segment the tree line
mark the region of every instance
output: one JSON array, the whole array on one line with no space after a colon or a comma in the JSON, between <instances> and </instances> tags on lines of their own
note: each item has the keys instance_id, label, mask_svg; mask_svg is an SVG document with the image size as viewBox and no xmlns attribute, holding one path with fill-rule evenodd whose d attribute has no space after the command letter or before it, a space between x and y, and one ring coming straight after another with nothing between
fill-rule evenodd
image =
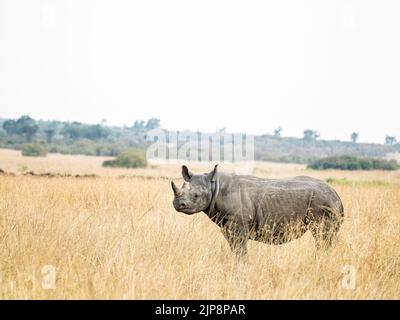
<instances>
[{"instance_id":1,"label":"tree line","mask_svg":"<svg viewBox=\"0 0 400 320\"><path fill-rule=\"evenodd\" d=\"M36 150L38 154L51 153L92 155L99 156L116 156L126 149L136 149L145 150L150 143L146 138L146 131L161 128L160 120L156 118L132 121L132 126L107 126L105 121L99 124L87 124L75 121L71 122L36 120L25 114L17 119L0 119L0 148L26 149L33 154L32 145L40 146L41 150ZM384 144L358 143L359 135L356 131L349 135L349 141L327 140L322 140L317 130L305 129L302 138L286 137L282 136L283 129L279 126L273 133L255 136L255 160L283 162L308 163L313 160L329 156L350 155L365 157L384 157L390 153L400 152L400 146L394 136L387 136Z\"/></svg>"},{"instance_id":2,"label":"tree line","mask_svg":"<svg viewBox=\"0 0 400 320\"><path fill-rule=\"evenodd\" d=\"M26 115L17 119L4 119L0 120L0 147L4 148L21 149L27 144L36 144L46 148L47 152L67 154L78 154L104 156L114 156L128 148L134 148L145 149L147 145L144 132L160 127L160 119L152 118L145 121L135 121L132 126L118 127L106 126L104 123L100 124L87 124L79 122L69 122L36 120Z\"/></svg>"}]
</instances>

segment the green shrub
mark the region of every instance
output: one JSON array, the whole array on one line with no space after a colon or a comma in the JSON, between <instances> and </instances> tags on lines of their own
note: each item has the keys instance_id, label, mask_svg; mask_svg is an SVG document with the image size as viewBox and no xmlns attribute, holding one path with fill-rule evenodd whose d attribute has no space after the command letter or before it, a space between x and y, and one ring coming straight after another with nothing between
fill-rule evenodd
<instances>
[{"instance_id":1,"label":"green shrub","mask_svg":"<svg viewBox=\"0 0 400 320\"><path fill-rule=\"evenodd\" d=\"M316 170L338 169L341 170L398 170L400 167L396 160L389 160L374 158L362 158L354 156L333 156L335 157L330 157L318 159L310 162L308 168Z\"/></svg>"},{"instance_id":2,"label":"green shrub","mask_svg":"<svg viewBox=\"0 0 400 320\"><path fill-rule=\"evenodd\" d=\"M47 155L47 151L46 147L40 144L27 144L22 147L22 154L23 156L36 157L46 157Z\"/></svg>"},{"instance_id":3,"label":"green shrub","mask_svg":"<svg viewBox=\"0 0 400 320\"><path fill-rule=\"evenodd\" d=\"M107 160L103 162L103 166L106 167L110 167L131 168L141 168L146 167L148 163L147 162L146 157L144 151L136 149L131 149L122 152L113 160Z\"/></svg>"}]
</instances>

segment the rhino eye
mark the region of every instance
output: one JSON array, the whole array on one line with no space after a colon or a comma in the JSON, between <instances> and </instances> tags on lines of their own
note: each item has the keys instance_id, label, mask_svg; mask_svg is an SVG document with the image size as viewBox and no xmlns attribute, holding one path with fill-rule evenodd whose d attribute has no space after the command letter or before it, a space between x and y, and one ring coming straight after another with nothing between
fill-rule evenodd
<instances>
[{"instance_id":1,"label":"rhino eye","mask_svg":"<svg viewBox=\"0 0 400 320\"><path fill-rule=\"evenodd\" d=\"M194 197L197 198L200 196L198 194L194 194Z\"/></svg>"}]
</instances>

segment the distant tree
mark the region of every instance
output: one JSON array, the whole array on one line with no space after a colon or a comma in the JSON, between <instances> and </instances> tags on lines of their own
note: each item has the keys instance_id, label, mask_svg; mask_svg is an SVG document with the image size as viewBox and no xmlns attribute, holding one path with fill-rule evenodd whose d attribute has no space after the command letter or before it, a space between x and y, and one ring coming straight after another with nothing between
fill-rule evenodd
<instances>
[{"instance_id":1,"label":"distant tree","mask_svg":"<svg viewBox=\"0 0 400 320\"><path fill-rule=\"evenodd\" d=\"M136 130L149 130L156 129L160 127L160 120L156 118L151 118L146 121L140 120L136 120L132 128Z\"/></svg>"},{"instance_id":2,"label":"distant tree","mask_svg":"<svg viewBox=\"0 0 400 320\"><path fill-rule=\"evenodd\" d=\"M308 129L304 131L304 134L303 138L304 140L309 142L314 141L316 141L320 136L318 132L314 130Z\"/></svg>"},{"instance_id":3,"label":"distant tree","mask_svg":"<svg viewBox=\"0 0 400 320\"><path fill-rule=\"evenodd\" d=\"M53 142L53 138L57 131L58 127L58 126L57 122L53 122L53 121L45 125L43 131L46 137L46 141L49 145L50 144Z\"/></svg>"},{"instance_id":4,"label":"distant tree","mask_svg":"<svg viewBox=\"0 0 400 320\"><path fill-rule=\"evenodd\" d=\"M3 129L5 130L8 135L16 134L17 133L17 129L16 122L15 120L6 120L3 124Z\"/></svg>"},{"instance_id":5,"label":"distant tree","mask_svg":"<svg viewBox=\"0 0 400 320\"><path fill-rule=\"evenodd\" d=\"M359 133L355 132L354 131L351 135L351 140L353 143L357 143L359 137Z\"/></svg>"},{"instance_id":6,"label":"distant tree","mask_svg":"<svg viewBox=\"0 0 400 320\"><path fill-rule=\"evenodd\" d=\"M141 120L137 120L134 122L133 129L143 129L145 126L145 121Z\"/></svg>"},{"instance_id":7,"label":"distant tree","mask_svg":"<svg viewBox=\"0 0 400 320\"><path fill-rule=\"evenodd\" d=\"M391 136L387 135L385 139L385 143L388 145L393 145L397 143L397 140L395 136Z\"/></svg>"},{"instance_id":8,"label":"distant tree","mask_svg":"<svg viewBox=\"0 0 400 320\"><path fill-rule=\"evenodd\" d=\"M145 126L146 129L149 130L156 129L160 127L160 120L156 118L150 118L147 122Z\"/></svg>"},{"instance_id":9,"label":"distant tree","mask_svg":"<svg viewBox=\"0 0 400 320\"><path fill-rule=\"evenodd\" d=\"M106 138L110 133L108 128L101 125L87 125L82 128L81 136L88 139L92 140L96 140L104 138Z\"/></svg>"},{"instance_id":10,"label":"distant tree","mask_svg":"<svg viewBox=\"0 0 400 320\"><path fill-rule=\"evenodd\" d=\"M61 131L61 133L72 140L77 140L82 138L92 140L96 140L109 137L110 132L110 128L106 127L99 124L93 125L87 125L78 122L66 123Z\"/></svg>"},{"instance_id":11,"label":"distant tree","mask_svg":"<svg viewBox=\"0 0 400 320\"><path fill-rule=\"evenodd\" d=\"M74 122L70 123L65 123L62 129L61 130L61 134L62 134L66 137L72 139L70 140L75 140L81 137L81 134L82 124L78 122Z\"/></svg>"},{"instance_id":12,"label":"distant tree","mask_svg":"<svg viewBox=\"0 0 400 320\"><path fill-rule=\"evenodd\" d=\"M281 132L283 131L282 127L279 126L279 127L274 130L274 137L278 137L277 138L281 137Z\"/></svg>"},{"instance_id":13,"label":"distant tree","mask_svg":"<svg viewBox=\"0 0 400 320\"><path fill-rule=\"evenodd\" d=\"M37 132L39 130L39 126L37 125L36 120L35 120L30 117L26 115L21 117L16 121L16 123L17 133L21 134L25 136L27 142L31 142L33 137Z\"/></svg>"},{"instance_id":14,"label":"distant tree","mask_svg":"<svg viewBox=\"0 0 400 320\"><path fill-rule=\"evenodd\" d=\"M44 132L46 136L46 142L49 144L51 144L53 140L53 138L56 132L54 128L47 128L43 130L45 131Z\"/></svg>"}]
</instances>

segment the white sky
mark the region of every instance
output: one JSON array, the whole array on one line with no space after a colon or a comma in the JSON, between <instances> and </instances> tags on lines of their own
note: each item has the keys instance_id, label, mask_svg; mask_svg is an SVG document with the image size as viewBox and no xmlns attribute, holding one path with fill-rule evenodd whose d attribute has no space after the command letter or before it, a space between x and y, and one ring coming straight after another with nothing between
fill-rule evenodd
<instances>
[{"instance_id":1,"label":"white sky","mask_svg":"<svg viewBox=\"0 0 400 320\"><path fill-rule=\"evenodd\" d=\"M264 1L148 1L77 1L0 0L0 117L17 117L23 114L45 119L75 120L92 123L99 122L104 118L112 125L132 124L134 120L158 117L167 129L215 130L226 126L229 131L242 131L250 133L269 133L279 125L283 127L285 136L300 136L305 128L317 129L324 138L349 139L350 132L359 131L361 141L382 142L386 134L400 135L400 1L320 1Z\"/></svg>"}]
</instances>

